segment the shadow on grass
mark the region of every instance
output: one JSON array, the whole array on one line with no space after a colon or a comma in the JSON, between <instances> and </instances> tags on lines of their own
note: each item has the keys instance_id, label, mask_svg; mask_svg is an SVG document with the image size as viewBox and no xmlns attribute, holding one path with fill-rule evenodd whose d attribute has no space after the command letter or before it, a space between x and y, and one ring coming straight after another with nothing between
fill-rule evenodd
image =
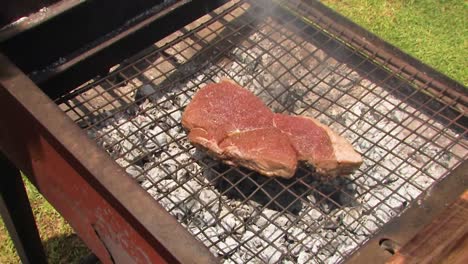
<instances>
[{"instance_id":1,"label":"shadow on grass","mask_svg":"<svg viewBox=\"0 0 468 264\"><path fill-rule=\"evenodd\" d=\"M46 252L47 257L50 264L81 263L98 263L96 262L90 262L88 261L84 262L91 253L91 252L88 248L76 234L69 234L67 235L55 236L43 242L44 249Z\"/></svg>"}]
</instances>

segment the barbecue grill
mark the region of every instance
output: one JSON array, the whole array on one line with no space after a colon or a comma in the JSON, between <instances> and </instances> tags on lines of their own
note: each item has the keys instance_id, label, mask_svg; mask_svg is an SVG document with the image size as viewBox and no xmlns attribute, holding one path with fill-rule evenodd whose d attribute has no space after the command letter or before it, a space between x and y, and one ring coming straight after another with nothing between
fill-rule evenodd
<instances>
[{"instance_id":1,"label":"barbecue grill","mask_svg":"<svg viewBox=\"0 0 468 264\"><path fill-rule=\"evenodd\" d=\"M208 263L294 263L384 262L401 245L405 243L467 187L466 180L468 147L467 98L466 88L402 52L315 1L214 1L207 3L195 1L115 1L116 13L111 17L105 16L107 1L58 1L32 15L6 25L1 31L0 120L0 146L3 153L18 169L22 170L66 219L95 254L105 263L161 262ZM365 160L358 171L346 177L323 179L310 168L302 165L292 179L268 178L246 169L224 165L191 145L180 123L184 108L201 86L228 77L251 91L276 112L314 117L348 139ZM10 225L25 226L28 218ZM4 159L3 163L14 173L13 165ZM27 244L18 233L17 243Z\"/></svg>"}]
</instances>

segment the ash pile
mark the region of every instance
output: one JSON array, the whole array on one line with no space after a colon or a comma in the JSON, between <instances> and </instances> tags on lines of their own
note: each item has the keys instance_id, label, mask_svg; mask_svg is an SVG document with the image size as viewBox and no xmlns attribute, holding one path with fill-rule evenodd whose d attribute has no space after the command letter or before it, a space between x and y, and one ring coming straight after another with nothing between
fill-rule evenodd
<instances>
[{"instance_id":1,"label":"ash pile","mask_svg":"<svg viewBox=\"0 0 468 264\"><path fill-rule=\"evenodd\" d=\"M248 48L237 48L226 54L225 59L199 70L191 65L184 68L190 78L165 86L150 83L139 85L134 94L138 101L130 111L105 114L105 118L91 121L94 125L87 129L88 135L97 141L116 161L132 177L190 232L226 263L339 263L355 251L375 232L391 219L399 214L422 193L447 174L449 168L456 165L466 153L454 154L453 139L460 136L439 124L342 63L332 59L324 52L313 46L284 46L262 39L262 34L252 33L249 38L255 45ZM190 144L180 122L183 110L197 90L207 83L219 81L224 76L231 78L257 95L274 111L314 117L346 137L363 156L364 163L354 175L325 180L314 174L313 168L301 167L293 179L268 178L242 168L231 167L214 160ZM278 58L289 63L302 60L308 62L291 65L278 63ZM314 56L300 57L313 51Z\"/></svg>"}]
</instances>

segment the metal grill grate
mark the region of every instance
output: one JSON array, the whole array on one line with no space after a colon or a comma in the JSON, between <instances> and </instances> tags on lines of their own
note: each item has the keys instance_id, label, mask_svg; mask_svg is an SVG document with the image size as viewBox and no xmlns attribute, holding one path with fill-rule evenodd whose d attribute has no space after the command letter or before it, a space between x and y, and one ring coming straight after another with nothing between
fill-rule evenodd
<instances>
[{"instance_id":1,"label":"metal grill grate","mask_svg":"<svg viewBox=\"0 0 468 264\"><path fill-rule=\"evenodd\" d=\"M214 254L223 257L225 263L267 262L334 263L344 260L392 218L396 216L468 157L467 128L456 122L463 114L454 115L452 110L466 103L459 97L435 111L439 99L430 97L421 101L433 87L432 83L421 83L419 75L406 72L404 67L395 68L391 61L356 44L326 20L316 16L309 6L293 9L275 1L257 1L253 4L235 0L194 22L132 58L115 67L107 77L98 77L59 99L59 106L111 155L117 162ZM228 76L256 94L274 111L315 117L349 139L364 158L364 163L358 171L349 177L325 181L316 176L311 168L301 167L293 179L288 180L264 177L248 170L226 166L210 158L190 144L180 123L181 114L195 92L209 82L217 81L224 76ZM309 19L299 18L298 13L304 13Z\"/></svg>"}]
</instances>

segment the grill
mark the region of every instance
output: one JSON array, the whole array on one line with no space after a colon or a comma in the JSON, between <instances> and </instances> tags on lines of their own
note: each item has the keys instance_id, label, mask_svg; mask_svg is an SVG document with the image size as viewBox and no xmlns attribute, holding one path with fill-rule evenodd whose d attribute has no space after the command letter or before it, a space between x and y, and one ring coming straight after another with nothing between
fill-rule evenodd
<instances>
[{"instance_id":1,"label":"grill","mask_svg":"<svg viewBox=\"0 0 468 264\"><path fill-rule=\"evenodd\" d=\"M346 260L406 209L416 206L440 182L464 162L468 155L466 108L467 104L466 92L425 74L415 65L404 60L380 46L360 35L360 29L344 25L342 19L316 3L304 3L300 1L231 1L174 32L134 55L114 65L108 74L101 74L54 98L54 102L136 182L176 219L192 236L202 243L223 263L338 263ZM360 169L348 177L324 179L314 173L314 169L302 165L292 179L268 178L246 169L224 165L191 145L181 124L181 115L195 93L207 83L219 81L223 76L233 79L259 97L275 112L314 117L348 139L365 160ZM42 72L31 72L32 80L40 81ZM66 57L57 66L68 63Z\"/></svg>"}]
</instances>

